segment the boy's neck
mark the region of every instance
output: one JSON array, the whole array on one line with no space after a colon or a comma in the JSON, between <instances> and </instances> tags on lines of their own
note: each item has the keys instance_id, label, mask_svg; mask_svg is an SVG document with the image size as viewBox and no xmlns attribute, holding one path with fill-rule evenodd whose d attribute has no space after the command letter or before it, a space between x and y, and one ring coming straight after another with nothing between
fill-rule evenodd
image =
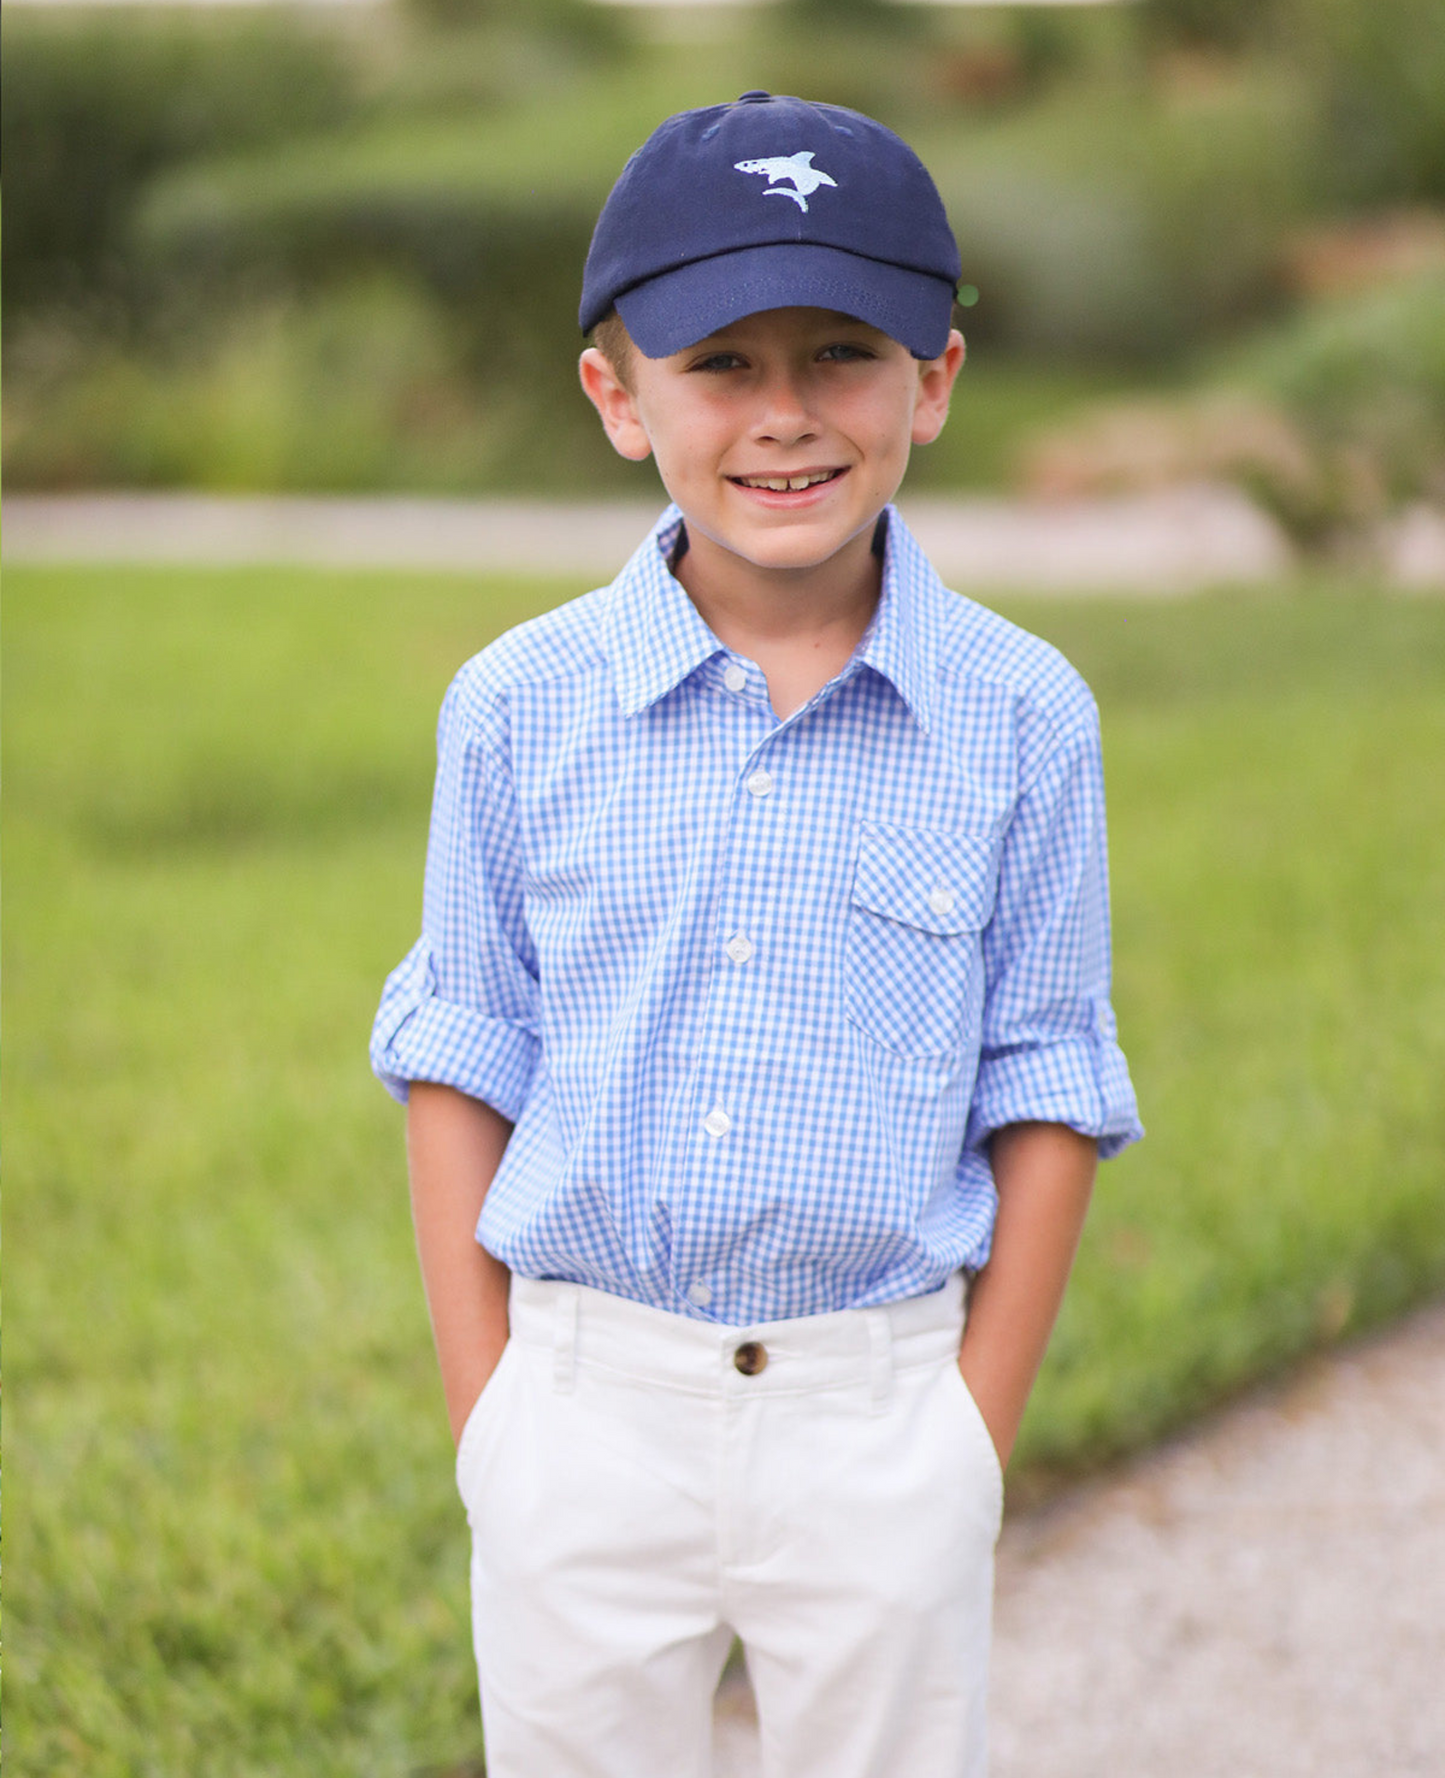
<instances>
[{"instance_id":1,"label":"boy's neck","mask_svg":"<svg viewBox=\"0 0 1445 1778\"><path fill-rule=\"evenodd\" d=\"M881 588L882 558L873 546L877 527L869 527L823 563L807 568L766 568L748 561L693 530L686 532L687 548L673 564L674 574L713 633L728 647L755 660L772 650L822 648L831 653L846 645L845 661L864 634L877 606Z\"/></svg>"},{"instance_id":2,"label":"boy's neck","mask_svg":"<svg viewBox=\"0 0 1445 1778\"><path fill-rule=\"evenodd\" d=\"M876 526L861 532L825 562L806 569L763 568L738 556L696 532L688 533L688 548L672 569L710 629L724 645L755 662L764 673L773 710L780 722L795 713L848 664L876 609L881 589L882 558L873 548Z\"/></svg>"}]
</instances>

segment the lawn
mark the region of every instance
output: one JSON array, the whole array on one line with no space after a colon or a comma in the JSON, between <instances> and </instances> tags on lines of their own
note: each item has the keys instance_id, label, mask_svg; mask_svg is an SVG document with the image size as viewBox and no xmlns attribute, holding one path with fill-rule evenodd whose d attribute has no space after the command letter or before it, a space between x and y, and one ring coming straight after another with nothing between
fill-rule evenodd
<instances>
[{"instance_id":1,"label":"lawn","mask_svg":"<svg viewBox=\"0 0 1445 1778\"><path fill-rule=\"evenodd\" d=\"M571 588L401 575L11 569L6 630L6 1120L10 1146L11 1614L8 1749L17 1771L317 1778L446 1770L478 1753L465 1598L465 1540L408 1228L398 1113L365 1071L364 1042L381 977L415 935L436 705L452 668L492 634ZM1018 1492L1151 1440L1272 1369L1445 1289L1445 605L1318 585L1181 602L999 602L1061 645L1092 679L1104 713L1111 804L1118 1011L1150 1138L1104 1172L1076 1278L1021 1447Z\"/></svg>"}]
</instances>

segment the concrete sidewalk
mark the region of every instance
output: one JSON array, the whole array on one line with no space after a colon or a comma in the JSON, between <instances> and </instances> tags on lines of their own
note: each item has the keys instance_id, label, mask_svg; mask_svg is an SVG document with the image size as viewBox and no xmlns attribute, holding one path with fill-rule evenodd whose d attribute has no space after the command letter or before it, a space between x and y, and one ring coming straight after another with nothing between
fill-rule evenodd
<instances>
[{"instance_id":1,"label":"concrete sidewalk","mask_svg":"<svg viewBox=\"0 0 1445 1778\"><path fill-rule=\"evenodd\" d=\"M1445 1770L1445 1304L1331 1358L1326 1358L1161 1450L1034 1511L1008 1518L1000 1546L993 1683L992 1778L1438 1778ZM718 1778L751 1778L758 1768L746 1682L730 1679L720 1700Z\"/></svg>"},{"instance_id":2,"label":"concrete sidewalk","mask_svg":"<svg viewBox=\"0 0 1445 1778\"><path fill-rule=\"evenodd\" d=\"M11 496L4 507L3 549L7 561L90 561L172 563L299 563L403 569L524 572L573 576L590 586L615 575L660 512L662 500L581 503L522 500L257 497L127 493ZM1292 568L1291 551L1277 527L1237 492L1221 487L1193 487L1144 496L1044 504L984 498L904 498L900 508L947 583L959 589L1006 587L1174 595L1217 583L1274 581Z\"/></svg>"}]
</instances>

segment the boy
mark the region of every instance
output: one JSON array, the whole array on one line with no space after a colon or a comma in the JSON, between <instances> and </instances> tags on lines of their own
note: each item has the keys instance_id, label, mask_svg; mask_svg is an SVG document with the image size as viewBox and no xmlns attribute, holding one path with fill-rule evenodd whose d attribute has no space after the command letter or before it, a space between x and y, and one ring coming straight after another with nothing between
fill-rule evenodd
<instances>
[{"instance_id":1,"label":"boy","mask_svg":"<svg viewBox=\"0 0 1445 1778\"><path fill-rule=\"evenodd\" d=\"M472 1615L492 1778L702 1778L712 1694L735 1633L748 1656L769 1778L964 1778L984 1771L984 1692L1002 1473L1060 1301L1096 1165L1141 1133L1109 1005L1104 829L1096 716L1086 688L1055 651L942 587L890 504L913 445L938 435L965 349L950 324L960 261L932 180L904 143L856 112L759 93L667 121L630 160L600 217L584 274L582 384L623 456L654 457L673 504L616 582L506 634L461 670L443 707L422 939L387 983L372 1043L377 1072L405 1098L415 1227L473 1536Z\"/></svg>"}]
</instances>

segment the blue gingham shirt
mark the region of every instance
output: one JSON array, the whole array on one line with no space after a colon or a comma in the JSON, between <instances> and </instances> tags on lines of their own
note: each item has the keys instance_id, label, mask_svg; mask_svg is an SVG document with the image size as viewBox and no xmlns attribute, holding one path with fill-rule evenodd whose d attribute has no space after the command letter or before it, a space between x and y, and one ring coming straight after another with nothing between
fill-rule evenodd
<instances>
[{"instance_id":1,"label":"blue gingham shirt","mask_svg":"<svg viewBox=\"0 0 1445 1778\"><path fill-rule=\"evenodd\" d=\"M421 939L387 981L372 1037L373 1067L398 1099L411 1079L446 1083L489 1103L516 1125L478 1221L478 1240L517 1273L579 1282L673 1312L735 1324L873 1305L927 1292L987 1257L996 1203L986 1144L991 1131L1021 1120L1058 1121L1097 1138L1106 1158L1142 1134L1111 1010L1104 807L1096 710L1083 680L1052 647L944 587L895 511L888 509L881 600L849 664L801 708L779 722L758 665L721 645L669 569L682 518L670 507L615 582L509 631L462 668L443 702Z\"/></svg>"}]
</instances>

